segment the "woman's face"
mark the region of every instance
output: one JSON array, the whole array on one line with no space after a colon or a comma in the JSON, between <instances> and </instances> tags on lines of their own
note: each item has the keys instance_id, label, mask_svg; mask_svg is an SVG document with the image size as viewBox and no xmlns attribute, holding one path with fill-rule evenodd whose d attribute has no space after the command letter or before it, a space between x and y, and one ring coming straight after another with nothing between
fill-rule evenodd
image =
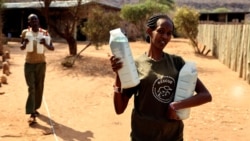
<instances>
[{"instance_id":1,"label":"woman's face","mask_svg":"<svg viewBox=\"0 0 250 141\"><path fill-rule=\"evenodd\" d=\"M173 29L173 25L171 21L167 19L165 19L161 18L163 19L158 19L157 24L157 26L155 30L153 30L149 31L149 35L151 36L151 41L150 41L152 46L158 49L159 49L163 50L164 48L170 40L172 35Z\"/></svg>"}]
</instances>

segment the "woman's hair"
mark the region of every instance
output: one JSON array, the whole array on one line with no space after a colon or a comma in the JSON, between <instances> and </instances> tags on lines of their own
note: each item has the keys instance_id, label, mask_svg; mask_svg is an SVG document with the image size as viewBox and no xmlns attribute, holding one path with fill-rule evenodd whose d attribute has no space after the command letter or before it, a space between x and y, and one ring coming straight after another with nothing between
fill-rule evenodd
<instances>
[{"instance_id":1,"label":"woman's hair","mask_svg":"<svg viewBox=\"0 0 250 141\"><path fill-rule=\"evenodd\" d=\"M173 29L174 29L174 25L172 20L170 19L168 15L164 14L159 13L161 14L156 14L150 17L148 20L146 25L148 26L146 27L153 29L153 30L156 29L157 25L157 21L160 19L165 19L169 20L172 24L173 25ZM149 35L147 35L146 40L149 44L150 43L150 39Z\"/></svg>"}]
</instances>

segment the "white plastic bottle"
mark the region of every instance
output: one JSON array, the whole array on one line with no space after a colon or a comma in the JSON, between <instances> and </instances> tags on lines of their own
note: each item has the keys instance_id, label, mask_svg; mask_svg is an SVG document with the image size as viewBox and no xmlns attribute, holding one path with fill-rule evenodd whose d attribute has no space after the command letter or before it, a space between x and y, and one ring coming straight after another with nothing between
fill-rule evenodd
<instances>
[{"instance_id":1,"label":"white plastic bottle","mask_svg":"<svg viewBox=\"0 0 250 141\"><path fill-rule=\"evenodd\" d=\"M135 64L132 53L130 49L129 43L127 38L122 32L120 28L116 28L118 29L111 30L110 33L110 40L109 42L111 50L113 55L120 58L123 63L123 67L118 71L118 74L120 78L121 82L121 87L124 88L128 88L133 87L139 84L140 81L139 78Z\"/></svg>"},{"instance_id":2,"label":"white plastic bottle","mask_svg":"<svg viewBox=\"0 0 250 141\"><path fill-rule=\"evenodd\" d=\"M182 68L179 73L175 95L174 101L178 101L189 98L190 97L194 94L194 92L197 80L197 71L196 66L194 62L186 62L184 66ZM179 118L183 120L188 118L190 114L190 108L184 108L186 109L181 109L176 111Z\"/></svg>"},{"instance_id":3,"label":"white plastic bottle","mask_svg":"<svg viewBox=\"0 0 250 141\"><path fill-rule=\"evenodd\" d=\"M33 42L34 38L31 31L27 31L25 34L25 39L28 39L29 41L27 45L26 46L26 51L28 52L32 52L33 50Z\"/></svg>"},{"instance_id":4,"label":"white plastic bottle","mask_svg":"<svg viewBox=\"0 0 250 141\"><path fill-rule=\"evenodd\" d=\"M37 39L36 38L37 44L37 53L39 54L43 54L44 52L44 45L40 43L41 41L44 37L43 33L42 32L38 32Z\"/></svg>"}]
</instances>

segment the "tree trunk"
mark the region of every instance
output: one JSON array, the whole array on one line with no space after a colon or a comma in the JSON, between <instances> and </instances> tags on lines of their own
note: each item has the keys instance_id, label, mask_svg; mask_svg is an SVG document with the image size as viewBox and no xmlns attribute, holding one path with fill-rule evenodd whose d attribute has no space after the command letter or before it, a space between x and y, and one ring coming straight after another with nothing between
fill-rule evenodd
<instances>
[{"instance_id":1,"label":"tree trunk","mask_svg":"<svg viewBox=\"0 0 250 141\"><path fill-rule=\"evenodd\" d=\"M77 42L74 37L70 36L68 38L67 36L67 40L66 38L69 47L69 51L70 55L76 55L77 53Z\"/></svg>"},{"instance_id":2,"label":"tree trunk","mask_svg":"<svg viewBox=\"0 0 250 141\"><path fill-rule=\"evenodd\" d=\"M49 19L49 7L52 1L53 0L42 0L43 1L45 6L43 10L43 11L46 21L48 28L49 29L50 22ZM40 1L40 0L39 0L39 1Z\"/></svg>"},{"instance_id":3,"label":"tree trunk","mask_svg":"<svg viewBox=\"0 0 250 141\"><path fill-rule=\"evenodd\" d=\"M0 3L0 55L3 55L3 40L2 27L3 23L2 25L3 22L2 21L2 8L1 10L2 6Z\"/></svg>"}]
</instances>

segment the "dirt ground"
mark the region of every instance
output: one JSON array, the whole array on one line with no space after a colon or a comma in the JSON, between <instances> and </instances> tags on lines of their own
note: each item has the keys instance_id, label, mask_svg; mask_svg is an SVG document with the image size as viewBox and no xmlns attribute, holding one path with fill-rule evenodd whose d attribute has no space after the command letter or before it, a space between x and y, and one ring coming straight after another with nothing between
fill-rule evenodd
<instances>
[{"instance_id":1,"label":"dirt ground","mask_svg":"<svg viewBox=\"0 0 250 141\"><path fill-rule=\"evenodd\" d=\"M2 84L0 90L6 93L0 96L0 141L129 141L131 108L133 107L132 99L123 115L116 115L114 111L113 102L113 91L112 87L114 76L109 64L109 58L110 50L108 45L102 47L98 50L91 46L82 53L80 58L75 63L73 68L66 68L62 67L61 63L64 57L68 55L68 49L66 44L62 43L54 43L56 50L53 52L47 51L47 69L44 94L42 106L39 110L41 114L38 119L38 124L32 128L28 126L27 120L29 116L25 114L25 104L27 96L27 87L25 82L23 69L24 59L24 52L19 49L19 44L15 42L9 42L7 48L9 48L11 57L10 62L11 75L7 76L8 81L7 85ZM185 121L185 129L184 133L185 141L246 141L250 140L250 105L249 101L250 97L250 85L227 67L211 56L205 57L198 56L194 54L192 49L187 43L182 40L174 40L166 47L165 51L183 56L185 60L195 61L198 67L199 77L204 83L212 94L213 98L212 102L201 106L192 108L190 118ZM132 42L130 46L135 57L147 51L148 44L140 42ZM79 51L85 46L85 43L78 43Z\"/></svg>"}]
</instances>

